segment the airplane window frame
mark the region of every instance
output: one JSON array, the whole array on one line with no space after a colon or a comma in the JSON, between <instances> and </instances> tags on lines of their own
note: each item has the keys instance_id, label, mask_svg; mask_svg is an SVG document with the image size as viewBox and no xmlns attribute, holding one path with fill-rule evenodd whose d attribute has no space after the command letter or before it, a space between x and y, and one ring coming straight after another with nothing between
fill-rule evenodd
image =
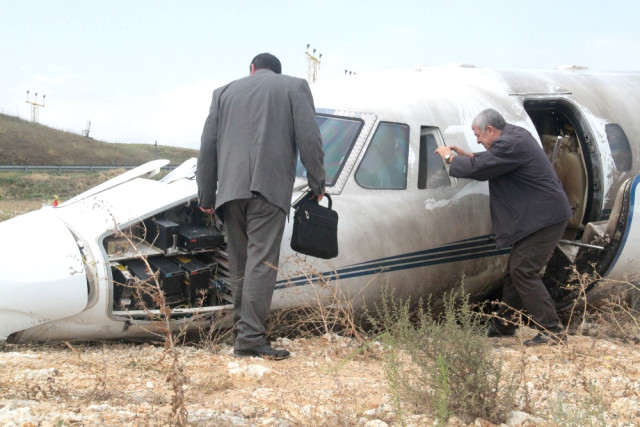
<instances>
[{"instance_id":1,"label":"airplane window frame","mask_svg":"<svg viewBox=\"0 0 640 427\"><path fill-rule=\"evenodd\" d=\"M605 125L605 131L613 160L616 167L620 172L627 172L631 170L632 166L632 156L630 144L625 132L619 124L615 123L609 123Z\"/></svg>"},{"instance_id":2,"label":"airplane window frame","mask_svg":"<svg viewBox=\"0 0 640 427\"><path fill-rule=\"evenodd\" d=\"M331 187L335 185L357 140L361 133L364 126L364 120L360 118L329 114L316 112L316 122L320 119L326 120L318 125L321 131L323 142L325 177L325 187ZM349 129L336 129L340 132L335 132L335 134L341 137L342 142L336 145L337 137L327 138L323 124L327 122L327 118L333 121L348 123L356 126ZM295 177L307 179L306 170L302 164L299 156L298 155ZM337 162L337 167L332 166L332 159L336 154L341 155ZM336 147L341 148L336 151L330 147ZM345 135L347 131L350 133Z\"/></svg>"},{"instance_id":3,"label":"airplane window frame","mask_svg":"<svg viewBox=\"0 0 640 427\"><path fill-rule=\"evenodd\" d=\"M406 190L408 179L408 162L410 142L410 128L408 124L388 121L380 121L378 124L365 152L362 157L354 174L354 180L360 187L370 190ZM396 142L395 146L392 150L393 154L400 152L401 156L395 156L394 159L403 162L395 164L389 162L389 152L384 152L380 153L379 146L379 141L387 141L379 139L381 136L386 137L382 132L392 126L401 129L404 133ZM398 175L398 171L392 175L393 170L393 166L400 166L402 169ZM404 152L402 152L402 146L398 146L397 141L404 145ZM382 166L384 173L380 173ZM374 152L377 157L373 158Z\"/></svg>"},{"instance_id":4,"label":"airplane window frame","mask_svg":"<svg viewBox=\"0 0 640 427\"><path fill-rule=\"evenodd\" d=\"M434 152L437 147L445 145L441 134L438 127L422 126L420 132L419 155L418 178L417 185L418 189L425 190L430 190L449 187L452 185L452 180L447 171L442 157ZM432 137L433 144L429 144L429 136Z\"/></svg>"}]
</instances>

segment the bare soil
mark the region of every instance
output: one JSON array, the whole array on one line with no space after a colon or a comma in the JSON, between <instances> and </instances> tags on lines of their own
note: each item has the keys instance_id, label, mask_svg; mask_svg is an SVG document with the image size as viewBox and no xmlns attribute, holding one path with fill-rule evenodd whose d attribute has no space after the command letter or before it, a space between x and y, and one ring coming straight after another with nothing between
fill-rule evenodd
<instances>
[{"instance_id":1,"label":"bare soil","mask_svg":"<svg viewBox=\"0 0 640 427\"><path fill-rule=\"evenodd\" d=\"M334 335L313 338L279 339L273 345L292 351L292 358L281 361L234 357L229 345L183 345L178 350L178 361L188 381L181 387L189 425L198 426L364 426L435 425L435 414L421 412L409 406L403 408L401 418L393 404L385 377L385 350L382 344L374 343L362 351L355 340ZM172 404L180 405L170 379L172 360L162 345L107 342L84 344L30 345L6 345L0 348L0 426L115 425L161 426L175 424ZM518 371L522 377L517 393L517 408L505 423L509 425L640 425L640 345L611 338L570 335L567 345L524 347L521 343L536 333L525 327L516 337L493 339L495 354L509 371ZM485 420L462 421L453 416L446 425L493 425Z\"/></svg>"}]
</instances>

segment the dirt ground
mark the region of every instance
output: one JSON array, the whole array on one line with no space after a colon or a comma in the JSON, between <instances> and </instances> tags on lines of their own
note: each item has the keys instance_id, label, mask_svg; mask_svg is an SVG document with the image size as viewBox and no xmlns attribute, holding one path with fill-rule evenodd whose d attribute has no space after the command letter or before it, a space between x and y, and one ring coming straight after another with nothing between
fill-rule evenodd
<instances>
[{"instance_id":1,"label":"dirt ground","mask_svg":"<svg viewBox=\"0 0 640 427\"><path fill-rule=\"evenodd\" d=\"M234 357L229 345L185 345L178 348L178 364L187 380L181 388L188 424L195 426L426 426L435 424L435 414L417 412L411 407L404 407L401 418L395 410L385 378L385 351L383 345L375 342L362 353L353 339L328 334L324 337L292 339L280 338L273 345L292 351L292 358L281 361ZM166 356L162 345L105 342L86 344L29 345L6 345L0 348L0 425L9 426L120 426L124 425L155 426L174 424L171 405L179 401L168 378L174 358ZM525 327L516 337L493 339L496 358L501 358L507 370L520 372L523 378L517 391L517 407L505 424L530 426L567 425L640 425L640 345L594 336L570 336L566 346L523 347L522 342L536 333ZM482 419L465 423L453 417L446 425L493 425Z\"/></svg>"}]
</instances>

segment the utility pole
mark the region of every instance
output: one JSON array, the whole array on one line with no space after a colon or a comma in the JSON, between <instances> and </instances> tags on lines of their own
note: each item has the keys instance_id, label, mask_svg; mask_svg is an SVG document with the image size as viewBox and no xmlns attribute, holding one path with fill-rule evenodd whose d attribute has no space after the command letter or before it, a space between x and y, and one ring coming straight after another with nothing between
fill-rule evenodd
<instances>
[{"instance_id":1,"label":"utility pole","mask_svg":"<svg viewBox=\"0 0 640 427\"><path fill-rule=\"evenodd\" d=\"M88 120L86 126L86 127L82 132L83 136L84 136L88 138L91 128L91 120Z\"/></svg>"},{"instance_id":2,"label":"utility pole","mask_svg":"<svg viewBox=\"0 0 640 427\"><path fill-rule=\"evenodd\" d=\"M321 59L322 55L321 53L316 57L316 51L315 47L311 53L309 52L310 44L307 44L306 54L308 65L308 80L309 84L317 82L317 73L320 67Z\"/></svg>"},{"instance_id":3,"label":"utility pole","mask_svg":"<svg viewBox=\"0 0 640 427\"><path fill-rule=\"evenodd\" d=\"M32 122L37 123L39 122L39 107L45 107L44 102L46 95L42 95L42 104L39 104L37 99L38 97L38 93L35 93L35 97L34 101L29 101L29 95L30 91L28 89L27 92L27 98L26 102L32 106L31 119Z\"/></svg>"}]
</instances>

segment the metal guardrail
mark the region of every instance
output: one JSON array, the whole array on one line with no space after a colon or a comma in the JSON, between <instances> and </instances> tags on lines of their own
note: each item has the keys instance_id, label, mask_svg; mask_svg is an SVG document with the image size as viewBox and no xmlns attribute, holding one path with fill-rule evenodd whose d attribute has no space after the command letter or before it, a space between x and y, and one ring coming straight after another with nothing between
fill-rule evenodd
<instances>
[{"instance_id":1,"label":"metal guardrail","mask_svg":"<svg viewBox=\"0 0 640 427\"><path fill-rule=\"evenodd\" d=\"M63 172L86 172L119 169L124 169L131 170L139 165L127 166L87 166L65 165L0 165L0 172L27 172L44 171L57 172L60 174ZM160 168L164 170L172 170L177 167L169 165Z\"/></svg>"}]
</instances>

